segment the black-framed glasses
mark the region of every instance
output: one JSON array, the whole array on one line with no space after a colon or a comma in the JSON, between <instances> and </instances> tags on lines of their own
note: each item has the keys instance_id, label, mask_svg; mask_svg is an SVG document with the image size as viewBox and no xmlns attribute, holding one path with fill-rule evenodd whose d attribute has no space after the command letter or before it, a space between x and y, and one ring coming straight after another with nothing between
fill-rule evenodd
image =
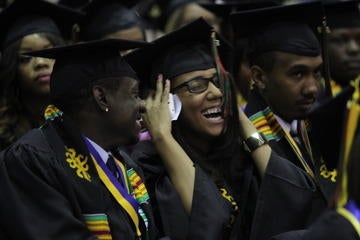
<instances>
[{"instance_id":1,"label":"black-framed glasses","mask_svg":"<svg viewBox=\"0 0 360 240\"><path fill-rule=\"evenodd\" d=\"M173 92L184 87L186 87L189 92L194 93L201 93L207 90L208 88L209 82L212 82L215 86L219 88L219 83L218 79L216 75L214 75L214 76L210 78L206 78L199 76L193 78L188 80L185 82L177 86L170 90Z\"/></svg>"}]
</instances>

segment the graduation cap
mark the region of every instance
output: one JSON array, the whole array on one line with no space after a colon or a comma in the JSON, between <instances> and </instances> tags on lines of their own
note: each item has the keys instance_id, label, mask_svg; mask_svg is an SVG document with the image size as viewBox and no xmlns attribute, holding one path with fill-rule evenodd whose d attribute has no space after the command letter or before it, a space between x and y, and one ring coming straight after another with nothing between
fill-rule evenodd
<instances>
[{"instance_id":1,"label":"graduation cap","mask_svg":"<svg viewBox=\"0 0 360 240\"><path fill-rule=\"evenodd\" d=\"M89 4L92 0L61 0L57 3L59 4L67 6L73 8L77 9L81 9Z\"/></svg>"},{"instance_id":2,"label":"graduation cap","mask_svg":"<svg viewBox=\"0 0 360 240\"><path fill-rule=\"evenodd\" d=\"M206 9L212 12L219 17L223 18L224 19L228 18L230 14L234 12L243 11L261 8L268 7L276 6L280 4L279 3L274 1L229 1L231 2L210 3L201 3L200 5Z\"/></svg>"},{"instance_id":3,"label":"graduation cap","mask_svg":"<svg viewBox=\"0 0 360 240\"><path fill-rule=\"evenodd\" d=\"M360 5L360 1L358 0L352 0L350 1L346 1L332 2L325 4L324 5L325 13L327 18L327 22L330 28L334 29L339 28L346 28L355 27L360 28L360 11L359 7Z\"/></svg>"},{"instance_id":4,"label":"graduation cap","mask_svg":"<svg viewBox=\"0 0 360 240\"><path fill-rule=\"evenodd\" d=\"M155 80L160 73L163 74L164 78L172 79L177 76L188 72L213 68L215 68L215 61L211 51L211 38L212 26L207 23L204 19L200 18L184 26L153 41L153 45L134 51L125 56L126 60L135 70L138 74L143 88L150 87L154 87ZM222 41L219 46L225 51L231 49L230 45L224 41Z\"/></svg>"},{"instance_id":5,"label":"graduation cap","mask_svg":"<svg viewBox=\"0 0 360 240\"><path fill-rule=\"evenodd\" d=\"M25 53L27 55L46 58L56 59L51 77L50 86L50 95L53 100L67 98L65 97L77 96L78 91L85 87L89 86L90 83L100 79L123 76L137 79L136 73L134 71L127 63L120 54L119 51L127 50L142 47L150 44L146 42L133 41L117 39L107 39L105 40L101 40L82 43L66 46L47 49Z\"/></svg>"},{"instance_id":6,"label":"graduation cap","mask_svg":"<svg viewBox=\"0 0 360 240\"><path fill-rule=\"evenodd\" d=\"M34 33L50 33L61 36L67 37L71 36L72 26L85 14L80 11L72 9L59 5L40 0L17 0L1 12L0 17L0 24L3 34L1 41L1 47L3 48L27 35Z\"/></svg>"},{"instance_id":7,"label":"graduation cap","mask_svg":"<svg viewBox=\"0 0 360 240\"><path fill-rule=\"evenodd\" d=\"M81 30L81 38L88 41L91 40L102 39L107 35L119 31L128 29L134 27L138 27L143 28L141 19L137 12L114 0L94 0L83 9L87 14L87 16L82 23Z\"/></svg>"},{"instance_id":8,"label":"graduation cap","mask_svg":"<svg viewBox=\"0 0 360 240\"><path fill-rule=\"evenodd\" d=\"M332 98L327 98L318 103L313 107L309 113L308 118L311 123L311 133L317 141L324 160L328 168L334 169L337 167L340 156L341 149L344 129L344 125L346 110L347 102L351 97L354 91L354 87L348 86L341 92Z\"/></svg>"},{"instance_id":9,"label":"graduation cap","mask_svg":"<svg viewBox=\"0 0 360 240\"><path fill-rule=\"evenodd\" d=\"M230 19L236 38L249 38L248 55L250 62L257 57L267 52L274 51L279 51L306 56L317 56L321 54L321 47L319 42L315 33L318 26L321 26L323 15L322 3L318 2L310 2L308 3L296 4L258 9L233 13L231 14Z\"/></svg>"}]
</instances>

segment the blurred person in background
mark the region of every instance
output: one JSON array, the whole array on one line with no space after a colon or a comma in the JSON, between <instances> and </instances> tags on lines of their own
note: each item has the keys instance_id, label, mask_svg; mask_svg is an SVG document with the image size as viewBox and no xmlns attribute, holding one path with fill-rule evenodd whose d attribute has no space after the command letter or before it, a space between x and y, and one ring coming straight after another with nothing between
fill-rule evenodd
<instances>
[{"instance_id":1,"label":"blurred person in background","mask_svg":"<svg viewBox=\"0 0 360 240\"><path fill-rule=\"evenodd\" d=\"M43 113L46 107L49 103L49 83L54 61L45 58L24 56L21 54L25 52L44 49L59 45L64 44L63 35L67 36L71 35L71 28L81 15L81 13L58 5L39 0L29 1L25 1L17 0L0 14L0 23L4 32L1 39L1 48L2 56L0 64L0 83L1 87L0 118L0 149L4 149L33 127L38 127L44 122Z\"/></svg>"}]
</instances>

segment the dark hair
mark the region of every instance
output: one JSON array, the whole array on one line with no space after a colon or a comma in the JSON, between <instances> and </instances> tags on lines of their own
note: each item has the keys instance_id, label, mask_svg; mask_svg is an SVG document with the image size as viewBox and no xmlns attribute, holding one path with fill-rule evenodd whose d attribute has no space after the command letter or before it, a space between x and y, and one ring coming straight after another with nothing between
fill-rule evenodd
<instances>
[{"instance_id":1,"label":"dark hair","mask_svg":"<svg viewBox=\"0 0 360 240\"><path fill-rule=\"evenodd\" d=\"M272 71L276 61L276 53L274 52L266 52L257 57L253 59L249 57L248 59L249 59L250 66L256 65L260 67L266 72L270 72Z\"/></svg>"},{"instance_id":2,"label":"dark hair","mask_svg":"<svg viewBox=\"0 0 360 240\"><path fill-rule=\"evenodd\" d=\"M14 142L28 130L20 127L22 120L24 120L23 107L20 96L20 83L17 74L19 61L18 60L18 53L22 38L10 45L2 51L2 56L0 64L0 82L1 86L0 101L0 149ZM41 36L47 39L55 46L63 44L63 39L58 36L48 33L40 33Z\"/></svg>"},{"instance_id":3,"label":"dark hair","mask_svg":"<svg viewBox=\"0 0 360 240\"><path fill-rule=\"evenodd\" d=\"M356 202L357 206L360 206L360 132L359 130L352 145L352 148L349 157L349 162L347 170L348 172L348 186L349 198L354 200Z\"/></svg>"},{"instance_id":4,"label":"dark hair","mask_svg":"<svg viewBox=\"0 0 360 240\"><path fill-rule=\"evenodd\" d=\"M81 109L83 109L92 106L92 103L94 103L93 92L92 88L96 85L101 86L113 92L118 90L121 84L123 77L113 77L107 78L99 79L86 86L79 91L76 95L60 97L56 99L52 99L52 102L63 111L71 116L75 114Z\"/></svg>"}]
</instances>

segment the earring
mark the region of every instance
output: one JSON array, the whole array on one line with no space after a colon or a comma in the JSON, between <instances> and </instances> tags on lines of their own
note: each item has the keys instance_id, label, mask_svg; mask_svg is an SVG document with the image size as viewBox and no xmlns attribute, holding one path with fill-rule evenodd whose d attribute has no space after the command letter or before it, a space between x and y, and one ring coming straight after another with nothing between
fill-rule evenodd
<instances>
[{"instance_id":1,"label":"earring","mask_svg":"<svg viewBox=\"0 0 360 240\"><path fill-rule=\"evenodd\" d=\"M109 108L107 106L105 109L105 112L109 112Z\"/></svg>"}]
</instances>

